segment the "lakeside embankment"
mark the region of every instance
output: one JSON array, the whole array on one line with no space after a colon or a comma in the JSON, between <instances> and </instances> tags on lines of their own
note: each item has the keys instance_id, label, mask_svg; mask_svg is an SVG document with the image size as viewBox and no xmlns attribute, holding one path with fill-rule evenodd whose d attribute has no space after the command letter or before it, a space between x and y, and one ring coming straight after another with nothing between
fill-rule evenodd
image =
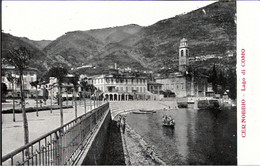
<instances>
[{"instance_id":1,"label":"lakeside embankment","mask_svg":"<svg viewBox=\"0 0 260 166\"><path fill-rule=\"evenodd\" d=\"M162 165L177 164L230 164L234 165L237 163L236 158L237 149L236 148L236 109L227 109L217 113L210 110L196 110L189 108L171 109L175 106L173 101L131 101L129 102L111 102L110 107L115 121L118 114L126 115L126 127L125 134L122 133L122 142L125 142L124 152L132 165L147 164L151 165L158 164ZM161 120L162 116L165 115L171 115L175 118L176 125L174 129L162 127ZM151 114L141 114L129 113L139 109L150 110L155 110L158 112ZM170 110L163 108L171 108Z\"/></svg>"},{"instance_id":2,"label":"lakeside embankment","mask_svg":"<svg viewBox=\"0 0 260 166\"><path fill-rule=\"evenodd\" d=\"M122 149L125 157L125 164L128 165L166 165L166 163L160 158L155 149L153 145L149 144L133 129L127 124L126 123L125 132L121 127L121 134L120 136L122 144L115 149L114 148L114 153L118 152L119 149ZM130 101L126 102L110 102L110 106L113 119L112 123L116 123L118 120L118 115L124 115L133 111L141 109L146 110L162 110L165 108L176 108L177 104L176 102L172 101ZM114 144L115 140L109 139L109 144ZM111 132L115 133L115 130L111 131ZM116 161L116 157L115 159L112 161ZM115 163L118 164L120 163Z\"/></svg>"}]
</instances>

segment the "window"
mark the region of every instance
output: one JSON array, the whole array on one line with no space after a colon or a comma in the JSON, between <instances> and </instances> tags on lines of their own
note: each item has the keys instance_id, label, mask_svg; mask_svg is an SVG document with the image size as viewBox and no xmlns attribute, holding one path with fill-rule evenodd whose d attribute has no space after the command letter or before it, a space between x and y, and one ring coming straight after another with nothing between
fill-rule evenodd
<instances>
[{"instance_id":1,"label":"window","mask_svg":"<svg viewBox=\"0 0 260 166\"><path fill-rule=\"evenodd\" d=\"M126 92L128 92L128 87L126 87Z\"/></svg>"},{"instance_id":2,"label":"window","mask_svg":"<svg viewBox=\"0 0 260 166\"><path fill-rule=\"evenodd\" d=\"M186 55L187 57L189 53L187 49L186 51Z\"/></svg>"},{"instance_id":3,"label":"window","mask_svg":"<svg viewBox=\"0 0 260 166\"><path fill-rule=\"evenodd\" d=\"M183 55L183 50L181 50L181 58Z\"/></svg>"},{"instance_id":4,"label":"window","mask_svg":"<svg viewBox=\"0 0 260 166\"><path fill-rule=\"evenodd\" d=\"M137 87L137 92L139 92L139 87Z\"/></svg>"}]
</instances>

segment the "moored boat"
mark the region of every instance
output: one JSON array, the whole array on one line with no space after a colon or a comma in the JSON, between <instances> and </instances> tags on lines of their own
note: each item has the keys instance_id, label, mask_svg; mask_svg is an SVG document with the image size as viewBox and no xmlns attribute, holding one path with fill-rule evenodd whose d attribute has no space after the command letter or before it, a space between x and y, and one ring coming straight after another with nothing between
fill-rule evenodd
<instances>
[{"instance_id":1,"label":"moored boat","mask_svg":"<svg viewBox=\"0 0 260 166\"><path fill-rule=\"evenodd\" d=\"M152 110L145 110L139 109L140 113L141 112L154 113L156 113L156 111Z\"/></svg>"},{"instance_id":2,"label":"moored boat","mask_svg":"<svg viewBox=\"0 0 260 166\"><path fill-rule=\"evenodd\" d=\"M197 109L202 110L216 110L220 111L220 105L218 100L214 99L206 99L204 100L198 100L196 106L197 104Z\"/></svg>"}]
</instances>

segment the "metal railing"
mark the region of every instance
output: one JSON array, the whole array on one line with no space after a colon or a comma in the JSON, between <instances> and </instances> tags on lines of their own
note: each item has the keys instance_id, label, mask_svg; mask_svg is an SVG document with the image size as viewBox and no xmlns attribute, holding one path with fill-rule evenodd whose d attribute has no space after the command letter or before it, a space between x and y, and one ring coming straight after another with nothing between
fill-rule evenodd
<instances>
[{"instance_id":1,"label":"metal railing","mask_svg":"<svg viewBox=\"0 0 260 166\"><path fill-rule=\"evenodd\" d=\"M83 115L60 127L23 146L16 150L2 157L2 164L5 165L72 165L79 156L83 149L88 143L93 133L98 125L102 121L103 117L109 109L109 102L102 105Z\"/></svg>"}]
</instances>

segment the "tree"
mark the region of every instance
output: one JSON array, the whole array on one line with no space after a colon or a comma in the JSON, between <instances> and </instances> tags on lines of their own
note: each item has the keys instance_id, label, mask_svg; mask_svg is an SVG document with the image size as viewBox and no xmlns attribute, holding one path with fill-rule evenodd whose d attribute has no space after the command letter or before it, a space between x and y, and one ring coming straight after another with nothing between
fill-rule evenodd
<instances>
[{"instance_id":1,"label":"tree","mask_svg":"<svg viewBox=\"0 0 260 166\"><path fill-rule=\"evenodd\" d=\"M220 71L217 82L218 85L221 85L222 88L220 93L223 94L225 92L226 88L226 78L224 76L223 71Z\"/></svg>"},{"instance_id":2,"label":"tree","mask_svg":"<svg viewBox=\"0 0 260 166\"><path fill-rule=\"evenodd\" d=\"M217 93L218 93L217 85L218 81L218 78L216 69L215 64L214 64L211 75L209 77L209 82L212 83L212 87L214 92Z\"/></svg>"},{"instance_id":3,"label":"tree","mask_svg":"<svg viewBox=\"0 0 260 166\"><path fill-rule=\"evenodd\" d=\"M30 85L36 88L36 116L40 116L38 114L38 90L39 80L37 80L33 82L30 82Z\"/></svg>"},{"instance_id":4,"label":"tree","mask_svg":"<svg viewBox=\"0 0 260 166\"><path fill-rule=\"evenodd\" d=\"M8 91L7 90L7 85L5 83L1 83L1 98L2 102L5 101L5 96L6 96Z\"/></svg>"},{"instance_id":5,"label":"tree","mask_svg":"<svg viewBox=\"0 0 260 166\"><path fill-rule=\"evenodd\" d=\"M74 77L71 77L69 81L69 82L73 84L73 100L75 104L75 118L77 118L77 102L75 98L76 98L76 93L78 90L78 86L79 76L78 75L74 75Z\"/></svg>"},{"instance_id":6,"label":"tree","mask_svg":"<svg viewBox=\"0 0 260 166\"><path fill-rule=\"evenodd\" d=\"M32 53L28 51L25 47L17 47L15 48L9 51L9 52L6 56L7 61L17 69L19 73L20 90L21 98L20 96L21 101L22 115L23 119L24 133L24 142L25 144L29 143L29 134L28 123L26 114L25 109L25 103L23 85L23 73L29 65L32 57Z\"/></svg>"},{"instance_id":7,"label":"tree","mask_svg":"<svg viewBox=\"0 0 260 166\"><path fill-rule=\"evenodd\" d=\"M15 89L14 86L17 82L18 84L18 80L15 76L14 78L10 73L7 75L7 80L12 83L12 92L13 106L13 122L15 122L15 102L14 93Z\"/></svg>"},{"instance_id":8,"label":"tree","mask_svg":"<svg viewBox=\"0 0 260 166\"><path fill-rule=\"evenodd\" d=\"M62 91L61 93L62 85L63 81L64 82L66 74L67 76L68 71L62 64L58 64L56 65L50 69L48 73L49 77L53 77L57 78L58 90L58 101L60 102L58 102L60 106L60 118L61 126L63 126L63 117L62 100Z\"/></svg>"},{"instance_id":9,"label":"tree","mask_svg":"<svg viewBox=\"0 0 260 166\"><path fill-rule=\"evenodd\" d=\"M80 82L81 89L83 90L82 97L83 95L84 105L84 110L86 114L86 98L85 100L86 94L86 89L88 84L87 80L87 76L86 78L83 78Z\"/></svg>"},{"instance_id":10,"label":"tree","mask_svg":"<svg viewBox=\"0 0 260 166\"><path fill-rule=\"evenodd\" d=\"M43 97L44 103L46 106L46 101L48 100L49 94L49 93L45 86L44 86L42 90L43 92Z\"/></svg>"}]
</instances>

